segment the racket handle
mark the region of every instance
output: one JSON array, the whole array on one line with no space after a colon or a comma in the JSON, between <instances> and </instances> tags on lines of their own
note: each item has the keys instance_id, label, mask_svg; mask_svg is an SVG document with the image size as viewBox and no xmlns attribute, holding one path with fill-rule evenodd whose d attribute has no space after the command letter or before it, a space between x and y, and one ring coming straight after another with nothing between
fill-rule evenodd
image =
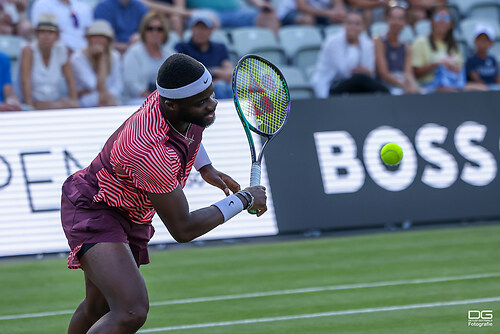
<instances>
[{"instance_id":1,"label":"racket handle","mask_svg":"<svg viewBox=\"0 0 500 334\"><path fill-rule=\"evenodd\" d=\"M250 182L250 186L255 186L260 184L261 178L261 167L260 163L256 162L255 161L252 165L251 169ZM248 212L251 214L256 214L260 211L256 210L250 210L249 208Z\"/></svg>"}]
</instances>

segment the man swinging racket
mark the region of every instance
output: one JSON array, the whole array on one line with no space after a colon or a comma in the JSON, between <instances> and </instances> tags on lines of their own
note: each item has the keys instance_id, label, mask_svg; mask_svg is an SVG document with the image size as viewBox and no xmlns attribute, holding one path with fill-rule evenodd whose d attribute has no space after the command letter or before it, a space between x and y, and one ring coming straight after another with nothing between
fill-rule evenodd
<instances>
[{"instance_id":1,"label":"man swinging racket","mask_svg":"<svg viewBox=\"0 0 500 334\"><path fill-rule=\"evenodd\" d=\"M135 333L145 322L149 305L145 283L138 267L149 262L147 245L154 232L151 220L156 212L177 242L187 242L204 234L246 209L258 210L258 217L267 210L265 188L261 186L249 187L243 190L231 177L215 169L201 143L203 130L214 122L217 103L213 94L214 89L210 73L202 64L190 57L182 54L174 54L165 61L159 70L157 80L157 91L151 94L139 109L112 134L99 154L88 167L70 176L62 186L61 221L71 250L68 260L68 268L82 268L85 276L86 296L75 312L69 325L68 333ZM191 212L182 189L194 165L206 182L222 189L227 197L208 207Z\"/></svg>"}]
</instances>

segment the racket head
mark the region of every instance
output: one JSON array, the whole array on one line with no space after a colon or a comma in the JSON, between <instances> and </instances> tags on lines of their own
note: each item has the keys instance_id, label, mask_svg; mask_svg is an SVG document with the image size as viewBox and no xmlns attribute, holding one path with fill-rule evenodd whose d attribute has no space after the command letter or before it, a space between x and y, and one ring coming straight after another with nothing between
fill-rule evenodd
<instances>
[{"instance_id":1,"label":"racket head","mask_svg":"<svg viewBox=\"0 0 500 334\"><path fill-rule=\"evenodd\" d=\"M290 108L290 96L287 84L285 78L279 69L273 64L267 60L257 55L246 55L240 59L233 72L232 85L234 103L243 125L247 127L254 132L263 136L272 136L278 133L285 124L289 116Z\"/></svg>"}]
</instances>

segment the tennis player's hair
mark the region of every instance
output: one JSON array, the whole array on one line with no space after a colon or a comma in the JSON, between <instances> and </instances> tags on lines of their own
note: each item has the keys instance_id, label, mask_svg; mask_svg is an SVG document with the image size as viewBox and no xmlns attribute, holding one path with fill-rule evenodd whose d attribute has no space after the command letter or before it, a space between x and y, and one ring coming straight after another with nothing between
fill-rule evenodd
<instances>
[{"instance_id":1,"label":"tennis player's hair","mask_svg":"<svg viewBox=\"0 0 500 334\"><path fill-rule=\"evenodd\" d=\"M199 62L193 58L185 54L177 53L166 59L159 69L157 79L159 86L168 89L180 88L194 82L202 76L205 70L204 66Z\"/></svg>"}]
</instances>

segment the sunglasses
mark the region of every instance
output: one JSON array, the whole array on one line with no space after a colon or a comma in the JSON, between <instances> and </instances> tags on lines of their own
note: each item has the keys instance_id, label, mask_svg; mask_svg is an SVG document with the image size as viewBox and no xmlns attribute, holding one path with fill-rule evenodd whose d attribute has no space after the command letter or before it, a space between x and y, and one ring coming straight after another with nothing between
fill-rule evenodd
<instances>
[{"instance_id":1,"label":"sunglasses","mask_svg":"<svg viewBox=\"0 0 500 334\"><path fill-rule=\"evenodd\" d=\"M146 26L146 31L153 31L162 32L164 31L163 27L157 26L148 26L147 28Z\"/></svg>"},{"instance_id":2,"label":"sunglasses","mask_svg":"<svg viewBox=\"0 0 500 334\"><path fill-rule=\"evenodd\" d=\"M450 22L451 20L451 16L448 14L435 14L433 18L435 20L433 21L437 21Z\"/></svg>"}]
</instances>

